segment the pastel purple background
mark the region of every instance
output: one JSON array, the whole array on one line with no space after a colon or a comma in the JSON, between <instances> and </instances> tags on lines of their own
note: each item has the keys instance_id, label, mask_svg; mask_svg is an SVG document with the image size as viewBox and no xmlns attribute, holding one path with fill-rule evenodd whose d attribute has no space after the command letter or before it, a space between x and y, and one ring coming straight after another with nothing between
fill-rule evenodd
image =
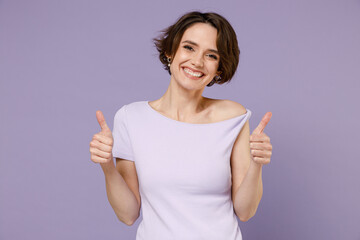
<instances>
[{"instance_id":1,"label":"pastel purple background","mask_svg":"<svg viewBox=\"0 0 360 240\"><path fill-rule=\"evenodd\" d=\"M118 221L107 199L103 173L100 166L90 161L89 144L92 136L100 130L95 115L96 110L102 110L109 125L112 129L114 113L123 105L135 101L158 99L165 92L170 78L158 60L151 39L185 12L194 10L218 12L228 19L237 33L241 52L241 58L237 74L230 84L205 88L204 95L209 97L230 99L241 103L253 112L250 122L251 131L255 128L265 113L270 110L274 115L264 131L272 138L273 154L270 164L263 167L264 193L256 215L247 222L239 222L244 239L290 240L319 239L360 239L359 135L360 45L360 0L316 0L200 1L186 0L173 2L167 1L54 1L36 0L30 1L2 0L0 4L0 189L0 240L34 239L134 239L140 219L130 227Z\"/></svg>"}]
</instances>

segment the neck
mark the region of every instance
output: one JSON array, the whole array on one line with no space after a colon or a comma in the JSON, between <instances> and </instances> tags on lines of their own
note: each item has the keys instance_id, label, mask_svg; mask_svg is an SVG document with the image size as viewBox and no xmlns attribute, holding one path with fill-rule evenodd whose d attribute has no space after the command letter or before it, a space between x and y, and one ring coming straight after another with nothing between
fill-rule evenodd
<instances>
[{"instance_id":1,"label":"neck","mask_svg":"<svg viewBox=\"0 0 360 240\"><path fill-rule=\"evenodd\" d=\"M204 88L200 89L196 89L190 90L184 88L178 84L172 78L169 85L167 90L163 96L159 99L157 104L157 108L171 116L176 119L187 119L191 118L205 109L205 102L207 98L203 97L202 94Z\"/></svg>"}]
</instances>

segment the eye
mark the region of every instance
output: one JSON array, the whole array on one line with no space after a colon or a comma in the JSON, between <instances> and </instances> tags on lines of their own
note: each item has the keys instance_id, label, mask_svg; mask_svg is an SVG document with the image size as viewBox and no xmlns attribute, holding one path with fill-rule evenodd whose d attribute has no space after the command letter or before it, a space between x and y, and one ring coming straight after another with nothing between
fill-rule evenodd
<instances>
[{"instance_id":1,"label":"eye","mask_svg":"<svg viewBox=\"0 0 360 240\"><path fill-rule=\"evenodd\" d=\"M215 55L211 54L207 55L215 60L217 60L219 58Z\"/></svg>"},{"instance_id":2,"label":"eye","mask_svg":"<svg viewBox=\"0 0 360 240\"><path fill-rule=\"evenodd\" d=\"M185 45L184 48L190 50L190 51L194 49L190 46L188 45Z\"/></svg>"}]
</instances>

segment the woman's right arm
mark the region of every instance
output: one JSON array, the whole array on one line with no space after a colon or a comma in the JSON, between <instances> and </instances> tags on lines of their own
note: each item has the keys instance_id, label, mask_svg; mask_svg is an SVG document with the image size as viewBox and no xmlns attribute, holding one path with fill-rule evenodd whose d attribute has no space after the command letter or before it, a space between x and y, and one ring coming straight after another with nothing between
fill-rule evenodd
<instances>
[{"instance_id":1,"label":"woman's right arm","mask_svg":"<svg viewBox=\"0 0 360 240\"><path fill-rule=\"evenodd\" d=\"M140 210L140 204L139 202L140 198L139 194L134 195L133 191L135 191L134 178L136 177L137 191L138 193L138 188L136 172L134 167L135 175L132 171L129 179L129 174L125 174L121 171L125 171L130 169L115 167L112 154L113 140L112 131L108 128L101 110L96 112L97 119L101 127L101 131L93 136L90 146L91 160L96 163L100 163L105 176L107 196L110 204L119 220L130 226L134 223L139 216ZM129 161L121 161L124 162L131 162ZM132 183L128 181L131 179ZM126 180L123 176L125 176Z\"/></svg>"},{"instance_id":2,"label":"woman's right arm","mask_svg":"<svg viewBox=\"0 0 360 240\"><path fill-rule=\"evenodd\" d=\"M140 207L137 199L118 169L114 166L114 162L112 161L106 163L100 163L104 173L105 177L106 184L106 188L108 200L114 211L119 220L130 226L136 221L139 216L140 211Z\"/></svg>"}]
</instances>

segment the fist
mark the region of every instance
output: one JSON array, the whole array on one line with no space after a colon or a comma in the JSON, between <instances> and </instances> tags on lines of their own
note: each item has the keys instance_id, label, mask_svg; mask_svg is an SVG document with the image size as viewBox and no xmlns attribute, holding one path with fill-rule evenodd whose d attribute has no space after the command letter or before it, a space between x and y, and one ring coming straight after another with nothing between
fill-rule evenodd
<instances>
[{"instance_id":1,"label":"fist","mask_svg":"<svg viewBox=\"0 0 360 240\"><path fill-rule=\"evenodd\" d=\"M101 111L97 111L96 114L97 120L101 128L101 131L93 135L93 137L90 143L90 147L91 159L94 163L107 163L111 161L113 161L112 151L113 145L113 138L111 130L109 128Z\"/></svg>"},{"instance_id":2,"label":"fist","mask_svg":"<svg viewBox=\"0 0 360 240\"><path fill-rule=\"evenodd\" d=\"M265 127L268 123L272 116L272 112L267 112L269 113L266 113L257 127L253 132L250 137L250 147L252 160L256 163L262 165L270 163L270 161L272 153L272 145L270 142L270 137L266 134L263 131Z\"/></svg>"}]
</instances>

